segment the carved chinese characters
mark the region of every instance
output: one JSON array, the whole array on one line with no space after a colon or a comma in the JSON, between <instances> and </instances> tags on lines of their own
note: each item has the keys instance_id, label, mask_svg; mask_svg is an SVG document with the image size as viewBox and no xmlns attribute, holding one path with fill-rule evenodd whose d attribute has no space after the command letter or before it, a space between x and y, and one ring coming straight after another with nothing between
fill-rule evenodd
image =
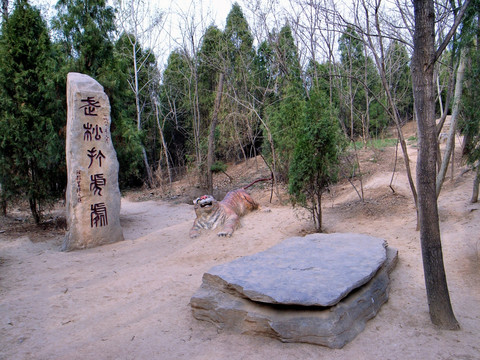
<instances>
[{"instance_id":1,"label":"carved chinese characters","mask_svg":"<svg viewBox=\"0 0 480 360\"><path fill-rule=\"evenodd\" d=\"M119 219L121 198L118 186L118 171L119 167L116 155L110 136L110 106L108 98L100 84L89 76L77 73L69 73L67 80L67 131L66 152L68 179L66 199L68 229L62 249L66 251L87 248L123 240L123 232L121 228Z\"/></svg>"}]
</instances>

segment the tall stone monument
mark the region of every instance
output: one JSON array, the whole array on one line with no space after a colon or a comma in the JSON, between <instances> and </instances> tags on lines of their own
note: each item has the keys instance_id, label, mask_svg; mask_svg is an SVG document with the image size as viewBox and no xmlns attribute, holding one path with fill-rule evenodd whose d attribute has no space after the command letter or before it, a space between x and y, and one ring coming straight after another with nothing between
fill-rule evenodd
<instances>
[{"instance_id":1,"label":"tall stone monument","mask_svg":"<svg viewBox=\"0 0 480 360\"><path fill-rule=\"evenodd\" d=\"M123 232L119 220L121 199L118 183L118 174L119 166L116 154L112 142L110 130L110 102L102 86L94 79L86 75L78 73L69 73L67 79L67 124L66 153L68 181L66 198L67 218L67 233L62 247L63 251L89 248L123 240Z\"/></svg>"}]
</instances>

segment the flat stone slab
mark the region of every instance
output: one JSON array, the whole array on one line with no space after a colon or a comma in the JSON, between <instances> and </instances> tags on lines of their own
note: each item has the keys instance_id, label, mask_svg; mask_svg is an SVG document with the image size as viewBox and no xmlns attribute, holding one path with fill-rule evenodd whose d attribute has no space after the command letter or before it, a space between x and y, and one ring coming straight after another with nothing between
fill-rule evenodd
<instances>
[{"instance_id":1,"label":"flat stone slab","mask_svg":"<svg viewBox=\"0 0 480 360\"><path fill-rule=\"evenodd\" d=\"M217 287L236 291L241 296L254 301L272 304L277 304L311 306L333 306L353 290L368 282L383 264L386 259L385 240L359 234L313 234L303 237L293 237L263 252L237 259L229 263L216 266L204 274L203 281Z\"/></svg>"},{"instance_id":2,"label":"flat stone slab","mask_svg":"<svg viewBox=\"0 0 480 360\"><path fill-rule=\"evenodd\" d=\"M281 303L272 303L253 301L246 293L256 298L242 287L228 283L213 273L217 273L225 266L217 266L204 275L202 285L192 298L190 303L195 319L212 322L218 329L235 331L244 334L268 336L284 342L302 342L326 346L333 348L341 348L363 330L367 321L375 316L383 304L388 300L389 274L395 267L398 255L395 249L384 247L385 242L379 239L355 234L315 234L302 238L291 238L267 251L256 255L268 253L269 272L275 272L275 253L281 259L286 256L285 252L297 254L317 253L316 248L320 240L336 243L337 252L341 248L345 248L344 257L351 256L351 246L360 249L369 241L381 245L385 259L366 282L353 289L333 306L305 305L294 304L290 301ZM305 281L309 291L303 291L310 300L305 302L305 295L299 296L292 294L288 296L282 295L286 299L300 298L303 303L312 302L311 298L321 298L314 286L315 281L302 278L289 277L298 281ZM306 263L304 258L292 256L290 265L286 266L285 260L281 260L277 263L296 272L296 269L309 269L312 261ZM283 287L302 291L303 283L291 284L278 278L275 293L287 294ZM248 268L252 263L241 258L231 262L235 268L228 268L233 271L241 269L239 263ZM260 284L263 279L257 270L251 272L249 284L257 282ZM330 284L318 282L316 287L328 290ZM276 287L272 283L268 288L270 293ZM315 277L319 278L315 272L309 272ZM243 269L241 273L248 273L248 269ZM302 247L302 251L291 247ZM344 240L346 235L350 240ZM321 267L315 263L315 268ZM345 268L346 273L351 271ZM261 285L256 285L257 290ZM318 303L317 299L312 303ZM267 298L262 296L263 301ZM352 263L343 261L346 264Z\"/></svg>"}]
</instances>

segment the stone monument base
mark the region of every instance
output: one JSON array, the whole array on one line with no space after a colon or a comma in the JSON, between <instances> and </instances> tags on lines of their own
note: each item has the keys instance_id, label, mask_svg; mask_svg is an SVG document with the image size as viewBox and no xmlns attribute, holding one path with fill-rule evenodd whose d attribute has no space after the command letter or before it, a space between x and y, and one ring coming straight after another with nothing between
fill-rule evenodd
<instances>
[{"instance_id":1,"label":"stone monument base","mask_svg":"<svg viewBox=\"0 0 480 360\"><path fill-rule=\"evenodd\" d=\"M322 288L336 287L329 279L325 284L318 283L319 293L310 290L297 304L282 292L281 286L273 292L260 284L262 296L255 291L255 285L247 284L237 279L226 281L232 268L239 272L238 264L246 262L249 268L244 271L250 274L255 273L255 266L249 257L264 263L273 260L272 254L284 254L285 247L282 243L266 251L244 258L238 259L231 263L215 267L205 274L200 288L191 299L190 303L195 319L209 321L222 330L231 330L244 334L269 336L284 342L301 342L322 345L332 348L341 348L363 330L367 321L375 316L383 304L388 300L389 274L397 263L397 251L384 245L385 257L379 266L373 265L371 270L372 274L363 276L366 282L353 289L348 288L348 292L332 306L321 306L322 301L331 301L324 299ZM357 260L350 260L350 250L362 247L363 243L359 239L357 234L314 234L304 238L286 239L288 249L296 240L302 239L296 248L300 252L304 251L313 259L320 257L324 247L314 248L319 238L330 247L337 244L341 251L334 251L339 258L347 258L345 266L355 264ZM285 284L292 285L288 273L299 270L307 279L325 276L331 270L323 271L321 262L318 268L297 266L294 261L304 262L297 257L299 253L292 253L287 272L285 265L286 259L279 259L278 269L272 268L271 272L281 278L287 277ZM257 273L253 277L255 281L262 282L262 275ZM352 241L337 241L341 238L350 236ZM362 240L377 239L362 235ZM302 292L302 282L295 285ZM383 243L377 241L376 248ZM337 270L341 272L341 268L335 265ZM312 247L310 241L316 241ZM292 294L294 299L298 294ZM341 252L346 251L346 255Z\"/></svg>"}]
</instances>

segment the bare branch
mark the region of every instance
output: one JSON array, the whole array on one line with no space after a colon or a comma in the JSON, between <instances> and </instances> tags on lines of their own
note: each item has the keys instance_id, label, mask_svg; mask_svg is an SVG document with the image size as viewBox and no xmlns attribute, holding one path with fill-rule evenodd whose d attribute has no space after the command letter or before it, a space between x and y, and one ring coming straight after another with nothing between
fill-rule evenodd
<instances>
[{"instance_id":1,"label":"bare branch","mask_svg":"<svg viewBox=\"0 0 480 360\"><path fill-rule=\"evenodd\" d=\"M457 29L463 19L463 17L467 9L471 2L471 0L465 0L465 1L460 10L455 17L454 23L441 44L436 51L434 56L429 66L432 66L438 60L450 41L456 32Z\"/></svg>"}]
</instances>

